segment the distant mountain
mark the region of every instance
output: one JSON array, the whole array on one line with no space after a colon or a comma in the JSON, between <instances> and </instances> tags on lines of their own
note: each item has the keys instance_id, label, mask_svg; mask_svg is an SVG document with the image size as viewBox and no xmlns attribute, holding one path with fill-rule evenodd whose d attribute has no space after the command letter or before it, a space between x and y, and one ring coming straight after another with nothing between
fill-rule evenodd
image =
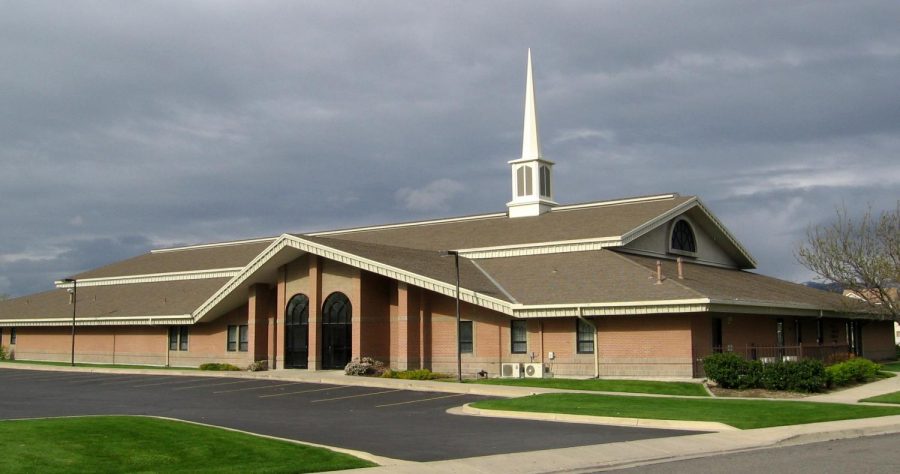
<instances>
[{"instance_id":1,"label":"distant mountain","mask_svg":"<svg viewBox=\"0 0 900 474\"><path fill-rule=\"evenodd\" d=\"M803 285L813 288L826 291L838 293L843 293L843 288L840 284L836 283L823 283L811 281L803 282Z\"/></svg>"}]
</instances>

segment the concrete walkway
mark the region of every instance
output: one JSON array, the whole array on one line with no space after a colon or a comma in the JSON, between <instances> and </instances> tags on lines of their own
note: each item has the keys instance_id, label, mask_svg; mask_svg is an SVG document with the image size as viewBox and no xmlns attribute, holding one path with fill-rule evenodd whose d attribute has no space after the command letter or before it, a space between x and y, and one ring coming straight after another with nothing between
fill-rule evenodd
<instances>
[{"instance_id":1,"label":"concrete walkway","mask_svg":"<svg viewBox=\"0 0 900 474\"><path fill-rule=\"evenodd\" d=\"M859 386L824 394L808 397L803 400L809 401L844 403L856 404L859 400L871 397L900 391L900 373L896 376L891 378L885 379Z\"/></svg>"}]
</instances>

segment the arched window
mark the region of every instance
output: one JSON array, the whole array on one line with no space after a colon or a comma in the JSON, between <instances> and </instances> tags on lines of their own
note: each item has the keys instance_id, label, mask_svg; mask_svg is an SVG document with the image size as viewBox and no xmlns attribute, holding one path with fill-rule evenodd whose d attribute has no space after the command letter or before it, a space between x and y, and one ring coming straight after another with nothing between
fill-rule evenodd
<instances>
[{"instance_id":1,"label":"arched window","mask_svg":"<svg viewBox=\"0 0 900 474\"><path fill-rule=\"evenodd\" d=\"M352 326L351 322L352 312L351 302L345 294L336 291L327 297L322 308L322 369L341 369L350 361L352 350Z\"/></svg>"},{"instance_id":2,"label":"arched window","mask_svg":"<svg viewBox=\"0 0 900 474\"><path fill-rule=\"evenodd\" d=\"M323 306L323 324L351 324L351 303L348 297L344 293L336 292L328 296Z\"/></svg>"},{"instance_id":3,"label":"arched window","mask_svg":"<svg viewBox=\"0 0 900 474\"><path fill-rule=\"evenodd\" d=\"M526 196L532 194L532 171L530 167L526 165L527 166L521 166L516 170L517 182L517 196Z\"/></svg>"},{"instance_id":4,"label":"arched window","mask_svg":"<svg viewBox=\"0 0 900 474\"><path fill-rule=\"evenodd\" d=\"M539 170L540 174L540 194L545 197L551 197L550 170L548 166L541 166Z\"/></svg>"},{"instance_id":5,"label":"arched window","mask_svg":"<svg viewBox=\"0 0 900 474\"><path fill-rule=\"evenodd\" d=\"M676 222L673 228L671 238L671 250L684 252L695 253L696 251L696 242L694 233L689 223L683 219Z\"/></svg>"},{"instance_id":6,"label":"arched window","mask_svg":"<svg viewBox=\"0 0 900 474\"><path fill-rule=\"evenodd\" d=\"M309 298L303 294L297 294L291 298L286 309L285 320L285 368L307 368L309 355Z\"/></svg>"},{"instance_id":7,"label":"arched window","mask_svg":"<svg viewBox=\"0 0 900 474\"><path fill-rule=\"evenodd\" d=\"M287 325L304 325L308 324L309 308L309 300L307 296L303 294L298 294L290 299L287 309L286 322Z\"/></svg>"}]
</instances>

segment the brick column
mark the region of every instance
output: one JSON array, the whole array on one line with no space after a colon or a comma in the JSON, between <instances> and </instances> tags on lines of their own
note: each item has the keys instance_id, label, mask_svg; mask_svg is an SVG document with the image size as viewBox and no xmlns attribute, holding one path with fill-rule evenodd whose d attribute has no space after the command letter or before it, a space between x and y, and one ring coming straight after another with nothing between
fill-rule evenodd
<instances>
[{"instance_id":1,"label":"brick column","mask_svg":"<svg viewBox=\"0 0 900 474\"><path fill-rule=\"evenodd\" d=\"M309 354L308 359L308 370L317 370L321 369L321 347L320 347L322 327L320 314L322 303L322 275L321 268L322 262L317 255L308 254L308 278L309 286L307 289L307 295L309 299L309 324L308 347Z\"/></svg>"},{"instance_id":2,"label":"brick column","mask_svg":"<svg viewBox=\"0 0 900 474\"><path fill-rule=\"evenodd\" d=\"M409 335L408 331L409 327L410 312L409 301L409 290L406 283L397 281L396 286L397 313L395 316L395 320L391 326L392 333L391 337L392 343L391 366L399 370L405 370L409 369ZM417 319L417 314L411 315Z\"/></svg>"},{"instance_id":3,"label":"brick column","mask_svg":"<svg viewBox=\"0 0 900 474\"><path fill-rule=\"evenodd\" d=\"M270 342L272 362L269 366L274 369L283 367L284 357L284 350L283 335L286 306L286 273L287 267L283 266L277 270L278 276L276 295L276 309L273 323L270 330L271 337Z\"/></svg>"}]
</instances>

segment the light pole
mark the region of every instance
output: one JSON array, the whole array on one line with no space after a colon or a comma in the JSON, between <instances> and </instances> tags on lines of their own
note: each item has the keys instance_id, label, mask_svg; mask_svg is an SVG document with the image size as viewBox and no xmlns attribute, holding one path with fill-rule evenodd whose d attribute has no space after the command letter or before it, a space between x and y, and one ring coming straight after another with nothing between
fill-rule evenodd
<instances>
[{"instance_id":1,"label":"light pole","mask_svg":"<svg viewBox=\"0 0 900 474\"><path fill-rule=\"evenodd\" d=\"M453 256L455 263L456 280L455 291L455 299L456 307L455 311L456 321L456 342L457 370L458 382L462 382L461 365L461 350L460 327L461 323L460 316L460 284L459 261L459 255L458 251L452 250L448 250L441 253L444 256Z\"/></svg>"},{"instance_id":2,"label":"light pole","mask_svg":"<svg viewBox=\"0 0 900 474\"><path fill-rule=\"evenodd\" d=\"M71 341L71 366L75 367L75 333L76 319L77 297L77 280L75 279L67 278L61 281L65 283L72 283L72 287L70 290L72 297L72 308Z\"/></svg>"}]
</instances>

